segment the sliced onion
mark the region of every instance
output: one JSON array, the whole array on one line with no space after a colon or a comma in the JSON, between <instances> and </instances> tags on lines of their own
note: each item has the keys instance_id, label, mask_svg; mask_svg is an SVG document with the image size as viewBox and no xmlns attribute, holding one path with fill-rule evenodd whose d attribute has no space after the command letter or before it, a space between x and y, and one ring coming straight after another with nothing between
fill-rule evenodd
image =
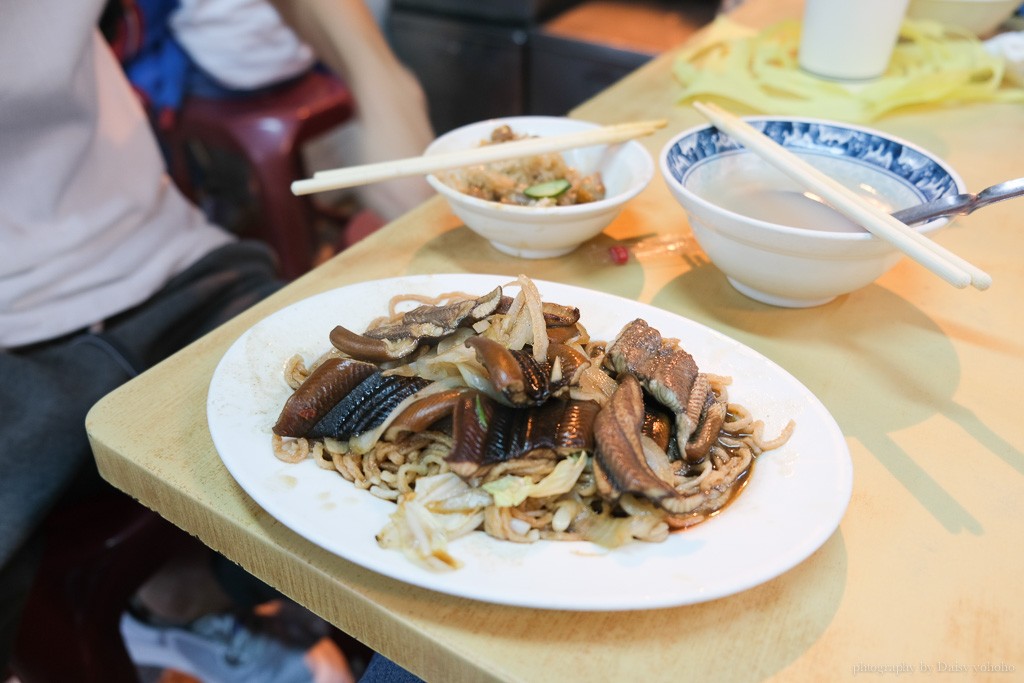
<instances>
[{"instance_id":1,"label":"sliced onion","mask_svg":"<svg viewBox=\"0 0 1024 683\"><path fill-rule=\"evenodd\" d=\"M543 312L543 302L536 286L526 275L520 275L518 279L525 297L526 307L530 318L534 359L539 363L545 362L547 358L548 346L547 328Z\"/></svg>"}]
</instances>

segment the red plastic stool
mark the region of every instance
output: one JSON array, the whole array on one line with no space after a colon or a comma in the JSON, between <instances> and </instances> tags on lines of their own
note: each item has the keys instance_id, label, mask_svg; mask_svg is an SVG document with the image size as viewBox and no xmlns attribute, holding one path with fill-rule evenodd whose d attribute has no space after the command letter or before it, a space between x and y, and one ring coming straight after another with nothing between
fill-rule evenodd
<instances>
[{"instance_id":1,"label":"red plastic stool","mask_svg":"<svg viewBox=\"0 0 1024 683\"><path fill-rule=\"evenodd\" d=\"M300 149L305 142L332 129L350 118L354 109L352 94L336 77L319 71L313 71L292 82L251 96L233 99L210 99L191 97L186 100L170 130L159 131L169 154L171 175L185 194L196 200L198 190L190 173L189 148L197 143L210 148L220 148L236 153L244 159L252 178L252 189L259 205L259 212L243 236L264 240L275 249L280 259L281 276L290 279L305 273L312 265L316 247L315 210L309 197L296 197L291 193L290 183L305 176Z\"/></svg>"}]
</instances>

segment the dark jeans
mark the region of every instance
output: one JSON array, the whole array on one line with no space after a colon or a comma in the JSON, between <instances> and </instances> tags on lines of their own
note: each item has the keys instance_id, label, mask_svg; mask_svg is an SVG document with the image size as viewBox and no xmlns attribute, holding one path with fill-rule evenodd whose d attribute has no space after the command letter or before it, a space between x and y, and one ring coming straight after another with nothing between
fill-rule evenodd
<instances>
[{"instance_id":1,"label":"dark jeans","mask_svg":"<svg viewBox=\"0 0 1024 683\"><path fill-rule=\"evenodd\" d=\"M6 665L23 601L30 586L39 552L38 526L60 498L90 494L105 486L95 467L84 426L85 414L102 396L278 289L273 256L265 246L251 242L238 242L217 249L173 279L148 301L105 322L103 331L74 333L51 341L0 352L0 616L0 672Z\"/></svg>"}]
</instances>

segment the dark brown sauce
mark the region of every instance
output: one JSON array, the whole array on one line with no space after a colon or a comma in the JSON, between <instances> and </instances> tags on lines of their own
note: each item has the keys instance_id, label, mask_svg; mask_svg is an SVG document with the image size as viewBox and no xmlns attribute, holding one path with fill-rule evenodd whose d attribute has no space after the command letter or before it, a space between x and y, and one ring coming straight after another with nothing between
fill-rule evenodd
<instances>
[{"instance_id":1,"label":"dark brown sauce","mask_svg":"<svg viewBox=\"0 0 1024 683\"><path fill-rule=\"evenodd\" d=\"M730 488L730 495L726 503L716 510L705 515L702 521L677 528L670 528L670 533L678 533L687 531L718 515L732 505L744 491L752 476L758 457L753 453L751 462L745 471L739 475ZM752 435L748 432L730 432L722 429L720 436L725 436L736 439L740 439ZM740 447L727 445L719 439L717 445L727 451L736 452ZM730 417L735 418L731 413L727 413L727 422Z\"/></svg>"}]
</instances>

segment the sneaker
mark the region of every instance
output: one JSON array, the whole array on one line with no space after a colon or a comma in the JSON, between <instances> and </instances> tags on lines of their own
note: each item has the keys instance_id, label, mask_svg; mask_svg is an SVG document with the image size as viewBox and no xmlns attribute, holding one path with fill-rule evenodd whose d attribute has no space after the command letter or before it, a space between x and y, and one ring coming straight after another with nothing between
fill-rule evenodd
<instances>
[{"instance_id":1,"label":"sneaker","mask_svg":"<svg viewBox=\"0 0 1024 683\"><path fill-rule=\"evenodd\" d=\"M220 614L201 617L186 627L154 624L127 610L122 616L120 628L129 655L137 665L171 669L196 678L205 683L349 683L353 680L343 653L327 638L322 638L311 647L293 645L249 629L233 614Z\"/></svg>"}]
</instances>

